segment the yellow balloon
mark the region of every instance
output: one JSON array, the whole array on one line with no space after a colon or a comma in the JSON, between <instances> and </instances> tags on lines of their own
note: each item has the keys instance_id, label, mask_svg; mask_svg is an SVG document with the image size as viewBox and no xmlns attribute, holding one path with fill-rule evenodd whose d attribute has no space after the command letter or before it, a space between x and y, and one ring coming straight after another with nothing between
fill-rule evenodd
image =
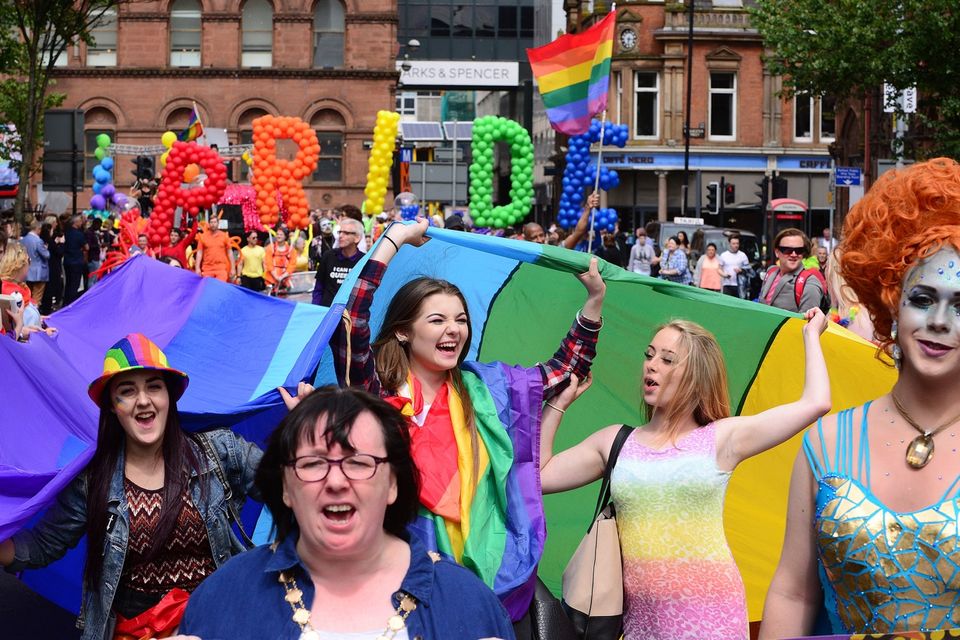
<instances>
[{"instance_id":1,"label":"yellow balloon","mask_svg":"<svg viewBox=\"0 0 960 640\"><path fill-rule=\"evenodd\" d=\"M162 134L161 141L164 146L169 150L177 140L177 135L172 131L167 131Z\"/></svg>"},{"instance_id":2,"label":"yellow balloon","mask_svg":"<svg viewBox=\"0 0 960 640\"><path fill-rule=\"evenodd\" d=\"M161 166L165 166L167 162L167 159L169 154L169 150L167 151L166 151L160 156L160 160Z\"/></svg>"}]
</instances>

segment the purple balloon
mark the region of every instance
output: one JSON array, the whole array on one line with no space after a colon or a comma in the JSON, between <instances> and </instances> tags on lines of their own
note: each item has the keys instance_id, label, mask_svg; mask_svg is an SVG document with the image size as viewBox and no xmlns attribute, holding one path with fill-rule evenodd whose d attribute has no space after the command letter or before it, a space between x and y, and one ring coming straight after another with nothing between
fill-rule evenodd
<instances>
[{"instance_id":1,"label":"purple balloon","mask_svg":"<svg viewBox=\"0 0 960 640\"><path fill-rule=\"evenodd\" d=\"M106 208L106 201L104 195L97 194L92 197L90 201L90 205L92 209L98 210L102 210Z\"/></svg>"},{"instance_id":2,"label":"purple balloon","mask_svg":"<svg viewBox=\"0 0 960 640\"><path fill-rule=\"evenodd\" d=\"M108 184L104 184L99 193L105 197L103 198L111 198L116 191L114 184L106 183Z\"/></svg>"},{"instance_id":3,"label":"purple balloon","mask_svg":"<svg viewBox=\"0 0 960 640\"><path fill-rule=\"evenodd\" d=\"M112 197L112 203L117 206L123 206L126 202L127 198L123 193L115 192Z\"/></svg>"}]
</instances>

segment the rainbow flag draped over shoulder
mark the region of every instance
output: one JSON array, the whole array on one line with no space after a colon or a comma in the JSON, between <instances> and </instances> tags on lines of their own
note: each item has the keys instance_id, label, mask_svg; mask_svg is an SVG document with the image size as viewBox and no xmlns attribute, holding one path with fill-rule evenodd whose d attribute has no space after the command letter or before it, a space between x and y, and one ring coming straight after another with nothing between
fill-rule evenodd
<instances>
[{"instance_id":1,"label":"rainbow flag draped over shoulder","mask_svg":"<svg viewBox=\"0 0 960 640\"><path fill-rule=\"evenodd\" d=\"M184 142L188 142L198 139L203 133L203 127L195 104L186 128L177 135L178 140Z\"/></svg>"},{"instance_id":2,"label":"rainbow flag draped over shoulder","mask_svg":"<svg viewBox=\"0 0 960 640\"><path fill-rule=\"evenodd\" d=\"M527 50L527 55L550 121L554 129L569 135L578 135L587 131L593 116L606 109L616 17L612 11L607 17L582 33L562 35L552 42L540 47Z\"/></svg>"}]
</instances>

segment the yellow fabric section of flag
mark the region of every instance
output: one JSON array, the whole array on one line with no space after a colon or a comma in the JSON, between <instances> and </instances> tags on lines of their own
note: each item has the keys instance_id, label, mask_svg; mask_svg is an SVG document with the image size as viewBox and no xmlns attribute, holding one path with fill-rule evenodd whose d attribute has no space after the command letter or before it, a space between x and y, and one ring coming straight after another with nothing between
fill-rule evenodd
<instances>
[{"instance_id":1,"label":"yellow fabric section of flag","mask_svg":"<svg viewBox=\"0 0 960 640\"><path fill-rule=\"evenodd\" d=\"M550 92L590 80L593 68L612 56L613 42L609 40L601 43L595 50L595 55L589 60L583 63L537 77L537 82L541 94Z\"/></svg>"},{"instance_id":2,"label":"yellow fabric section of flag","mask_svg":"<svg viewBox=\"0 0 960 640\"><path fill-rule=\"evenodd\" d=\"M445 526L456 561L460 564L464 548L464 541L470 532L470 512L476 491L477 483L487 469L489 462L489 457L485 446L480 438L476 438L477 451L476 460L476 467L474 467L474 443L467 423L461 398L452 385L448 385L448 402L451 421L458 450L458 468L461 482L460 491L460 508L461 516L459 524L445 519Z\"/></svg>"},{"instance_id":3,"label":"yellow fabric section of flag","mask_svg":"<svg viewBox=\"0 0 960 640\"><path fill-rule=\"evenodd\" d=\"M802 439L802 432L782 445L745 461L739 465L731 479L725 504L724 520L727 538L746 587L750 620L760 620L766 592L780 558L786 520L787 500L790 478ZM828 363L832 400L832 414L888 393L896 379L894 368L881 366L875 358L876 347L837 325L831 324L820 340ZM767 408L798 400L802 392L803 376L784 374L784 367L803 368L805 360L802 332L805 320L791 317L781 327L769 348L744 402L742 415L753 415Z\"/></svg>"}]
</instances>

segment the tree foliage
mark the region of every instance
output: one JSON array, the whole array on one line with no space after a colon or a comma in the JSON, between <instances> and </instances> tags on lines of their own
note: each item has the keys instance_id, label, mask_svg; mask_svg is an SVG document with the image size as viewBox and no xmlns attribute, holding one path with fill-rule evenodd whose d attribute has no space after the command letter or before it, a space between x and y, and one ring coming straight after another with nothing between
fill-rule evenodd
<instances>
[{"instance_id":1,"label":"tree foliage","mask_svg":"<svg viewBox=\"0 0 960 640\"><path fill-rule=\"evenodd\" d=\"M16 215L22 222L24 205L28 190L30 177L36 169L37 152L42 144L43 113L48 109L62 104L65 96L50 93L52 72L57 58L64 54L70 44L81 41L92 44L91 32L104 17L105 12L118 6L124 0L0 0L0 58L6 77L0 85L0 117L16 126L20 135L22 163L19 169L20 187L15 206Z\"/></svg>"},{"instance_id":2,"label":"tree foliage","mask_svg":"<svg viewBox=\"0 0 960 640\"><path fill-rule=\"evenodd\" d=\"M934 136L935 151L952 153L960 149L960 56L960 4L953 0L757 0L752 19L772 54L767 61L772 73L783 76L785 96L797 93L832 94L842 98L863 98L888 83L900 89L917 86L923 111L918 117Z\"/></svg>"}]
</instances>

